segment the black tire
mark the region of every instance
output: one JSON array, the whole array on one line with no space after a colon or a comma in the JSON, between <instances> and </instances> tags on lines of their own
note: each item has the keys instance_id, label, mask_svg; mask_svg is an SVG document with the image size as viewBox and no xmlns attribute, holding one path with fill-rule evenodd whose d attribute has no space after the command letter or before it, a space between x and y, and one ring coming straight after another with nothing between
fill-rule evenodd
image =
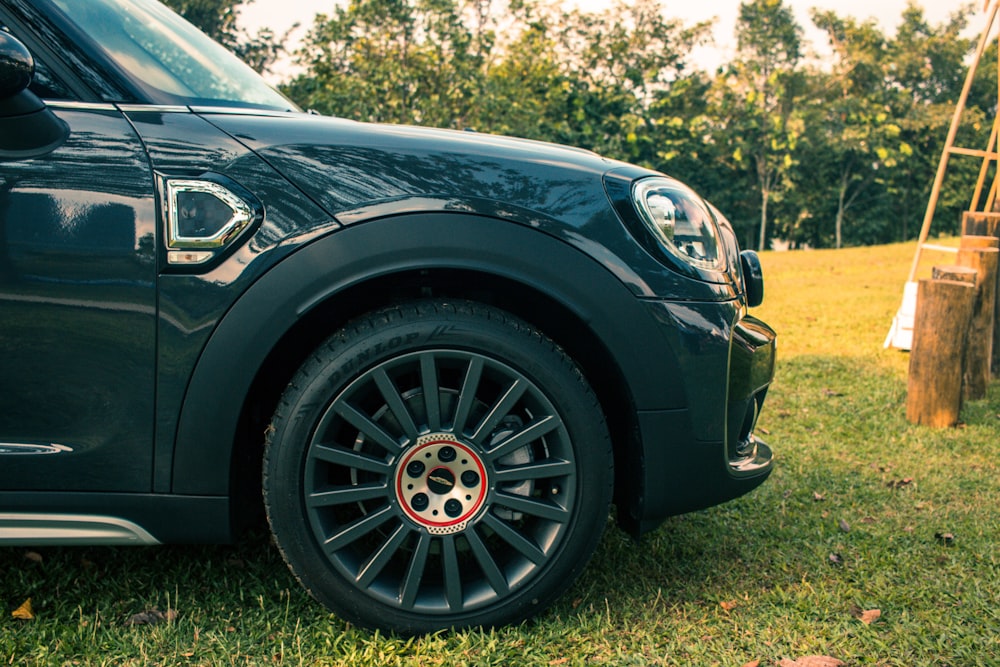
<instances>
[{"instance_id":1,"label":"black tire","mask_svg":"<svg viewBox=\"0 0 1000 667\"><path fill-rule=\"evenodd\" d=\"M550 340L504 311L474 303L423 301L377 311L355 321L328 339L300 369L284 394L271 426L264 461L264 499L270 526L287 563L308 591L339 616L363 626L411 635L449 628L502 625L527 619L545 608L577 578L595 549L607 519L613 475L610 439L599 403L576 365Z\"/></svg>"}]
</instances>

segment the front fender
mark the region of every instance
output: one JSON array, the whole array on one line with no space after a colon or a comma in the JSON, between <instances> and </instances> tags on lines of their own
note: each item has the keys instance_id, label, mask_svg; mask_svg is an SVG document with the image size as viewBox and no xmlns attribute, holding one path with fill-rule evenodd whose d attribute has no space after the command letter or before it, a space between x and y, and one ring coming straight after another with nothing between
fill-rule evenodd
<instances>
[{"instance_id":1,"label":"front fender","mask_svg":"<svg viewBox=\"0 0 1000 667\"><path fill-rule=\"evenodd\" d=\"M422 269L454 269L489 274L546 295L572 313L604 347L624 378L635 409L678 409L686 406L678 364L644 305L613 273L614 267L603 264L566 243L535 230L501 220L465 214L434 213L390 217L342 228L297 250L264 274L240 297L213 331L196 365L180 411L172 468L173 493L223 495L229 492L230 464L244 402L269 354L304 316L342 291L389 274Z\"/></svg>"}]
</instances>

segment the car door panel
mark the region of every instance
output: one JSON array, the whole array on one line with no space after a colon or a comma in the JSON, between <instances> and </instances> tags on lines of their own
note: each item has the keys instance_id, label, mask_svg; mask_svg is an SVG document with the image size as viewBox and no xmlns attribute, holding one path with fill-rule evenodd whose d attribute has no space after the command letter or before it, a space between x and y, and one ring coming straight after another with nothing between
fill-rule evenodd
<instances>
[{"instance_id":1,"label":"car door panel","mask_svg":"<svg viewBox=\"0 0 1000 667\"><path fill-rule=\"evenodd\" d=\"M65 145L40 158L0 162L0 489L134 491L149 490L151 484L156 306L156 216L152 176L143 147L127 120L110 105L62 104L53 109L71 130Z\"/></svg>"}]
</instances>

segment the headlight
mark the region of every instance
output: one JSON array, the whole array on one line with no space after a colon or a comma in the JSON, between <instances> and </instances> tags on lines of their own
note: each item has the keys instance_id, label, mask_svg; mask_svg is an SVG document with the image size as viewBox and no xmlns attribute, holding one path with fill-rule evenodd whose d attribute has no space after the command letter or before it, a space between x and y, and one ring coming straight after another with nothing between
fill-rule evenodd
<instances>
[{"instance_id":1,"label":"headlight","mask_svg":"<svg viewBox=\"0 0 1000 667\"><path fill-rule=\"evenodd\" d=\"M665 178L649 178L637 181L633 187L633 199L640 217L664 249L674 256L698 268L719 271L726 267L719 241L719 235L714 218L704 201L690 189L679 182Z\"/></svg>"}]
</instances>

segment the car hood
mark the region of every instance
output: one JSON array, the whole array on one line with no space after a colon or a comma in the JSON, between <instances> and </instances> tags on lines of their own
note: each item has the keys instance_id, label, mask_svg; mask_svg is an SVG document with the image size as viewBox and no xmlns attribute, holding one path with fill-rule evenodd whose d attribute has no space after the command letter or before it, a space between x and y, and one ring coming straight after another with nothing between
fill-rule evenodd
<instances>
[{"instance_id":1,"label":"car hood","mask_svg":"<svg viewBox=\"0 0 1000 667\"><path fill-rule=\"evenodd\" d=\"M625 165L583 150L534 141L468 132L404 126L380 125L304 114L252 115L201 112L204 118L252 149L343 224L390 214L439 209L486 213L537 225L546 219L574 226L611 209L601 179L608 171Z\"/></svg>"}]
</instances>

